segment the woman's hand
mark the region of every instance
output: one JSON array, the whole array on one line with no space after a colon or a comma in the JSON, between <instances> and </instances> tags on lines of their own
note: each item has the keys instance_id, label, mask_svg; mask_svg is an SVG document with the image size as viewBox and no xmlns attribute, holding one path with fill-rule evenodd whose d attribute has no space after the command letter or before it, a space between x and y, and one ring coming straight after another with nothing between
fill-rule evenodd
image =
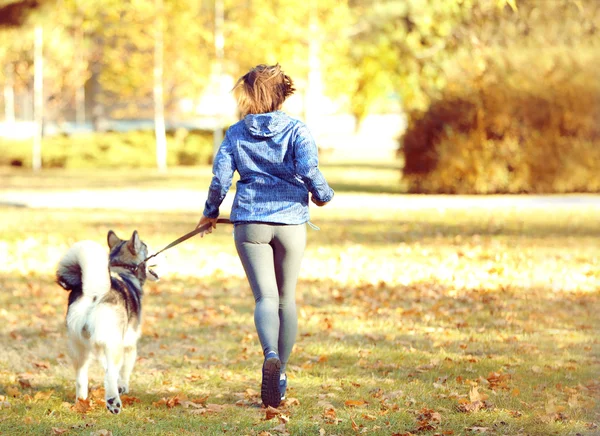
<instances>
[{"instance_id":1,"label":"woman's hand","mask_svg":"<svg viewBox=\"0 0 600 436\"><path fill-rule=\"evenodd\" d=\"M311 201L318 206L321 207L327 204L329 202L324 202L317 200L311 193Z\"/></svg>"},{"instance_id":2,"label":"woman's hand","mask_svg":"<svg viewBox=\"0 0 600 436\"><path fill-rule=\"evenodd\" d=\"M216 227L217 222L217 218L209 218L203 215L201 219L199 221L196 227L197 228L209 223L211 224L206 230L200 233L201 238L202 237L206 234L210 234Z\"/></svg>"}]
</instances>

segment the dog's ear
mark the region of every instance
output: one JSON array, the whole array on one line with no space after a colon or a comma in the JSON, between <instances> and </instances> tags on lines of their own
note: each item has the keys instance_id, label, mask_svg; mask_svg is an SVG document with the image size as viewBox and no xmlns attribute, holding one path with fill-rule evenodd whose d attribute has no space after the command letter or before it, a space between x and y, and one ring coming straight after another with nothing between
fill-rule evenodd
<instances>
[{"instance_id":1,"label":"dog's ear","mask_svg":"<svg viewBox=\"0 0 600 436\"><path fill-rule=\"evenodd\" d=\"M135 230L132 235L130 240L127 242L127 246L130 251L133 255L136 255L142 248L142 243L140 239L137 231Z\"/></svg>"},{"instance_id":2,"label":"dog's ear","mask_svg":"<svg viewBox=\"0 0 600 436\"><path fill-rule=\"evenodd\" d=\"M107 240L109 248L111 249L119 243L121 242L121 239L111 230L110 229L107 236Z\"/></svg>"}]
</instances>

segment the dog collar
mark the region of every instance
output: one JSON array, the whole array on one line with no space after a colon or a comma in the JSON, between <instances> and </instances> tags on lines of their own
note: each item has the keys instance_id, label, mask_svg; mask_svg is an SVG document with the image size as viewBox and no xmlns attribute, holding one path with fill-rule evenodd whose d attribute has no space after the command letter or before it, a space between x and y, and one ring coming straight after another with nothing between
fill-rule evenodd
<instances>
[{"instance_id":1,"label":"dog collar","mask_svg":"<svg viewBox=\"0 0 600 436\"><path fill-rule=\"evenodd\" d=\"M135 275L139 266L140 265L134 265L122 263L112 263L108 266L111 267L117 267L124 268L128 270L133 274Z\"/></svg>"}]
</instances>

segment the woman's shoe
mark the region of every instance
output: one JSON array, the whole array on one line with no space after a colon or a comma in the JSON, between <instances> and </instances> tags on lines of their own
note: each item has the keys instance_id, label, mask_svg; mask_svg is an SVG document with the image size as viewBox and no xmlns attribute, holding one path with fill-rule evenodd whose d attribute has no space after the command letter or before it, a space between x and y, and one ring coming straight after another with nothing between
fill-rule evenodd
<instances>
[{"instance_id":1,"label":"woman's shoe","mask_svg":"<svg viewBox=\"0 0 600 436\"><path fill-rule=\"evenodd\" d=\"M281 401L280 384L280 380L281 362L276 352L269 352L265 357L262 370L261 398L265 406L278 407Z\"/></svg>"}]
</instances>

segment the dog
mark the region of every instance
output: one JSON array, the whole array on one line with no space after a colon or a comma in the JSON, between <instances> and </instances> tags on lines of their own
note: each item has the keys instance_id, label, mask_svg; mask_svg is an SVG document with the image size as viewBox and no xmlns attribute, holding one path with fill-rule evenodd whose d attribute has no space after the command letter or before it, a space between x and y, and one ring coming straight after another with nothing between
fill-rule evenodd
<instances>
[{"instance_id":1,"label":"dog","mask_svg":"<svg viewBox=\"0 0 600 436\"><path fill-rule=\"evenodd\" d=\"M69 293L66 321L69 353L76 372L76 400L88 398L88 367L93 357L100 359L105 371L105 397L107 409L114 414L120 413L122 408L120 394L128 393L130 378L137 355L136 345L141 334L143 286L146 280L159 281L158 273L144 261L148 255L148 248L135 230L129 240L122 240L111 229L107 236L109 255L100 244L88 240L75 243L59 261L56 273L57 283Z\"/></svg>"}]
</instances>

